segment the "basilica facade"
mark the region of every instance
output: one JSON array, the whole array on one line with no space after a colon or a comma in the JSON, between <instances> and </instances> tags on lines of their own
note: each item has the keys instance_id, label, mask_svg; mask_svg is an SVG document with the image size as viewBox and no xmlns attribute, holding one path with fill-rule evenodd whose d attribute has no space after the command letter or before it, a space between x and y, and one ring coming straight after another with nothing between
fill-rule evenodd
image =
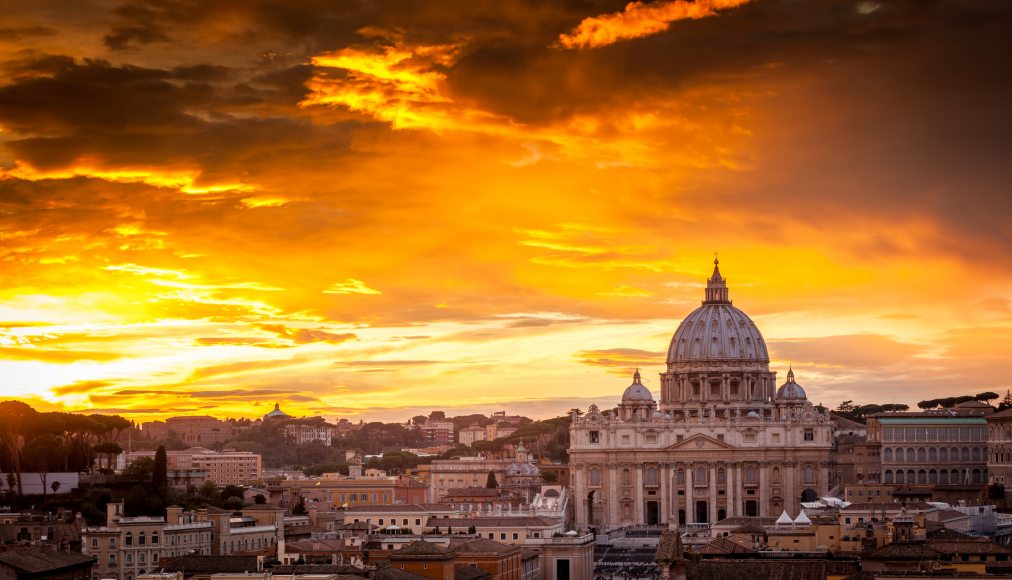
<instances>
[{"instance_id":1,"label":"basilica facade","mask_svg":"<svg viewBox=\"0 0 1012 580\"><path fill-rule=\"evenodd\" d=\"M777 516L785 510L797 516L800 501L809 501L826 493L831 485L832 426L828 412L819 412L810 402L791 370L778 389L763 336L750 318L733 305L716 260L714 271L706 286L703 304L683 319L672 339L667 354L666 371L660 375L660 400L656 402L636 371L617 407L603 411L594 404L584 413L572 412L570 459L576 527L606 529L629 525L675 525L710 523L732 516Z\"/></svg>"}]
</instances>

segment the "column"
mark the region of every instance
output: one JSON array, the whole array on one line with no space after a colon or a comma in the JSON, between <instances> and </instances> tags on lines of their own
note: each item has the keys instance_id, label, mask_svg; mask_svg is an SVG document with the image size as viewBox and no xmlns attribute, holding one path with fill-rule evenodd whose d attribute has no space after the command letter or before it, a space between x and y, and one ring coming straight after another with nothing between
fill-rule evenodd
<instances>
[{"instance_id":1,"label":"column","mask_svg":"<svg viewBox=\"0 0 1012 580\"><path fill-rule=\"evenodd\" d=\"M705 402L708 398L708 394L709 386L706 373L702 373L699 378L700 382L700 400Z\"/></svg>"},{"instance_id":2,"label":"column","mask_svg":"<svg viewBox=\"0 0 1012 580\"><path fill-rule=\"evenodd\" d=\"M717 509L717 489L716 466L713 462L708 465L709 484L710 495L708 508L709 514L709 520L711 524L716 521Z\"/></svg>"},{"instance_id":3,"label":"column","mask_svg":"<svg viewBox=\"0 0 1012 580\"><path fill-rule=\"evenodd\" d=\"M658 467L659 497L659 524L664 525L668 524L668 515L670 511L670 499L668 496L668 482L669 464L661 462Z\"/></svg>"},{"instance_id":4,"label":"column","mask_svg":"<svg viewBox=\"0 0 1012 580\"><path fill-rule=\"evenodd\" d=\"M685 464L686 482L686 505L685 509L686 517L686 523L689 524L694 523L694 490L693 469L691 464Z\"/></svg>"},{"instance_id":5,"label":"column","mask_svg":"<svg viewBox=\"0 0 1012 580\"><path fill-rule=\"evenodd\" d=\"M620 521L619 508L620 500L622 492L621 471L620 466L615 464L611 464L609 470L612 485L608 488L607 521L607 526L609 527L618 525Z\"/></svg>"},{"instance_id":6,"label":"column","mask_svg":"<svg viewBox=\"0 0 1012 580\"><path fill-rule=\"evenodd\" d=\"M765 462L761 462L759 465L759 492L758 496L759 506L759 516L768 516L768 503L769 499L768 494L768 487L769 483L768 479L767 466Z\"/></svg>"},{"instance_id":7,"label":"column","mask_svg":"<svg viewBox=\"0 0 1012 580\"><path fill-rule=\"evenodd\" d=\"M736 480L734 476L735 470L735 463L729 463L725 465L726 475L726 490L727 516L730 517L738 515L735 502L735 482Z\"/></svg>"},{"instance_id":8,"label":"column","mask_svg":"<svg viewBox=\"0 0 1012 580\"><path fill-rule=\"evenodd\" d=\"M582 464L573 464L573 477L575 512L575 519L576 527L585 529L588 528L587 521L587 509L586 505L587 499L586 495L587 491L583 483Z\"/></svg>"},{"instance_id":9,"label":"column","mask_svg":"<svg viewBox=\"0 0 1012 580\"><path fill-rule=\"evenodd\" d=\"M634 510L633 520L635 524L640 525L645 524L645 504L643 500L643 473L642 464L637 458L634 470L635 475L634 479L633 502L633 512Z\"/></svg>"}]
</instances>

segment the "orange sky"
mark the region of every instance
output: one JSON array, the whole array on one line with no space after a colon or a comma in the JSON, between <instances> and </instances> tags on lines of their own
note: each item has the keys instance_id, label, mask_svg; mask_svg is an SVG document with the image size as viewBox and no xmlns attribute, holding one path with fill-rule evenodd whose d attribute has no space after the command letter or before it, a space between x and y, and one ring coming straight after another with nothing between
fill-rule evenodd
<instances>
[{"instance_id":1,"label":"orange sky","mask_svg":"<svg viewBox=\"0 0 1012 580\"><path fill-rule=\"evenodd\" d=\"M545 3L532 1L355 3L173 0L39 0L6 8L0 38L0 396L22 399L41 409L101 410L144 420L186 413L258 417L279 400L290 414L392 420L439 408L451 413L505 409L539 417L616 401L636 366L654 389L667 344L681 317L697 306L716 250L734 302L759 324L781 377L791 363L813 402L902 402L1012 388L1012 194L1012 90L1008 3L972 0L957 5L898 1L814 2L727 0Z\"/></svg>"}]
</instances>

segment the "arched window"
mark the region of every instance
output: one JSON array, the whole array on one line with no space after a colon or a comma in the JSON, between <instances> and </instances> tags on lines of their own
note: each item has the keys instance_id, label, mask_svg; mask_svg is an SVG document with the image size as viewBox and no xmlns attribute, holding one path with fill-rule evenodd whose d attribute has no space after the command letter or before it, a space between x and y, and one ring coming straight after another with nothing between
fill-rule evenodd
<instances>
[{"instance_id":1,"label":"arched window","mask_svg":"<svg viewBox=\"0 0 1012 580\"><path fill-rule=\"evenodd\" d=\"M628 485L631 483L631 478L630 480L631 475L629 469L624 469L623 472L623 484Z\"/></svg>"},{"instance_id":2,"label":"arched window","mask_svg":"<svg viewBox=\"0 0 1012 580\"><path fill-rule=\"evenodd\" d=\"M954 447L953 446L950 450L950 461L954 461L952 462L958 461L959 456L959 452L958 448Z\"/></svg>"},{"instance_id":3,"label":"arched window","mask_svg":"<svg viewBox=\"0 0 1012 580\"><path fill-rule=\"evenodd\" d=\"M972 483L978 484L982 483L982 472L978 469L974 469L972 472Z\"/></svg>"},{"instance_id":4,"label":"arched window","mask_svg":"<svg viewBox=\"0 0 1012 580\"><path fill-rule=\"evenodd\" d=\"M969 448L965 447L963 447L961 453L961 460L967 463L970 459L970 453Z\"/></svg>"},{"instance_id":5,"label":"arched window","mask_svg":"<svg viewBox=\"0 0 1012 580\"><path fill-rule=\"evenodd\" d=\"M815 471L813 466L809 465L805 465L803 472L803 480L805 484L813 484L815 481Z\"/></svg>"},{"instance_id":6,"label":"arched window","mask_svg":"<svg viewBox=\"0 0 1012 580\"><path fill-rule=\"evenodd\" d=\"M700 467L696 469L695 475L694 484L702 484L707 482L706 472L704 468Z\"/></svg>"},{"instance_id":7,"label":"arched window","mask_svg":"<svg viewBox=\"0 0 1012 580\"><path fill-rule=\"evenodd\" d=\"M893 460L893 452L892 448L886 448L883 453L883 460L886 462L892 462Z\"/></svg>"},{"instance_id":8,"label":"arched window","mask_svg":"<svg viewBox=\"0 0 1012 580\"><path fill-rule=\"evenodd\" d=\"M928 449L928 460L933 462L938 460L937 453L937 449L933 447Z\"/></svg>"},{"instance_id":9,"label":"arched window","mask_svg":"<svg viewBox=\"0 0 1012 580\"><path fill-rule=\"evenodd\" d=\"M947 484L948 482L948 474L947 470L943 469L939 471L939 477L938 482L941 484Z\"/></svg>"},{"instance_id":10,"label":"arched window","mask_svg":"<svg viewBox=\"0 0 1012 580\"><path fill-rule=\"evenodd\" d=\"M142 546L146 544L145 532L140 532L138 535L138 544Z\"/></svg>"},{"instance_id":11,"label":"arched window","mask_svg":"<svg viewBox=\"0 0 1012 580\"><path fill-rule=\"evenodd\" d=\"M726 474L724 468L719 468L717 471L717 481L718 485L726 485Z\"/></svg>"},{"instance_id":12,"label":"arched window","mask_svg":"<svg viewBox=\"0 0 1012 580\"><path fill-rule=\"evenodd\" d=\"M127 532L125 535L125 545L129 545L127 546L133 545L133 536L131 532Z\"/></svg>"},{"instance_id":13,"label":"arched window","mask_svg":"<svg viewBox=\"0 0 1012 580\"><path fill-rule=\"evenodd\" d=\"M752 466L748 466L745 470L745 481L750 483L754 483L757 481L756 476L756 469Z\"/></svg>"},{"instance_id":14,"label":"arched window","mask_svg":"<svg viewBox=\"0 0 1012 580\"><path fill-rule=\"evenodd\" d=\"M151 544L154 545L158 545L159 541L159 536L157 531L153 531L151 537Z\"/></svg>"},{"instance_id":15,"label":"arched window","mask_svg":"<svg viewBox=\"0 0 1012 580\"><path fill-rule=\"evenodd\" d=\"M918 448L917 453L917 460L922 462L926 461L927 457L926 453L926 449L922 447L923 448Z\"/></svg>"},{"instance_id":16,"label":"arched window","mask_svg":"<svg viewBox=\"0 0 1012 580\"><path fill-rule=\"evenodd\" d=\"M908 483L914 483L916 482L914 470L910 469L908 469L906 474L906 478Z\"/></svg>"},{"instance_id":17,"label":"arched window","mask_svg":"<svg viewBox=\"0 0 1012 580\"><path fill-rule=\"evenodd\" d=\"M884 473L884 483L889 484L890 484L894 483L893 478L893 471L891 470L886 470Z\"/></svg>"},{"instance_id":18,"label":"arched window","mask_svg":"<svg viewBox=\"0 0 1012 580\"><path fill-rule=\"evenodd\" d=\"M676 475L677 482L678 484L683 485L685 484L685 471L682 467L677 470L677 477Z\"/></svg>"},{"instance_id":19,"label":"arched window","mask_svg":"<svg viewBox=\"0 0 1012 580\"><path fill-rule=\"evenodd\" d=\"M915 457L916 457L914 448L910 447L911 448L907 448L906 455L906 461L911 462L915 461Z\"/></svg>"},{"instance_id":20,"label":"arched window","mask_svg":"<svg viewBox=\"0 0 1012 580\"><path fill-rule=\"evenodd\" d=\"M928 482L934 484L938 483L938 474L936 470L933 469L929 471L928 476Z\"/></svg>"},{"instance_id":21,"label":"arched window","mask_svg":"<svg viewBox=\"0 0 1012 580\"><path fill-rule=\"evenodd\" d=\"M649 467L646 472L646 485L657 485L657 469L653 467Z\"/></svg>"},{"instance_id":22,"label":"arched window","mask_svg":"<svg viewBox=\"0 0 1012 580\"><path fill-rule=\"evenodd\" d=\"M980 461L981 459L980 448L976 447L972 448L972 460L976 462Z\"/></svg>"},{"instance_id":23,"label":"arched window","mask_svg":"<svg viewBox=\"0 0 1012 580\"><path fill-rule=\"evenodd\" d=\"M595 467L596 468L591 468L589 475L590 485L600 485L600 473L599 469Z\"/></svg>"},{"instance_id":24,"label":"arched window","mask_svg":"<svg viewBox=\"0 0 1012 580\"><path fill-rule=\"evenodd\" d=\"M922 469L918 471L917 476L917 483L927 483L927 474L926 470Z\"/></svg>"},{"instance_id":25,"label":"arched window","mask_svg":"<svg viewBox=\"0 0 1012 580\"><path fill-rule=\"evenodd\" d=\"M896 473L895 483L900 484L904 483L904 471L902 470L897 470Z\"/></svg>"},{"instance_id":26,"label":"arched window","mask_svg":"<svg viewBox=\"0 0 1012 580\"><path fill-rule=\"evenodd\" d=\"M779 483L780 481L781 475L780 470L778 467L774 467L772 471L772 478L773 482Z\"/></svg>"},{"instance_id":27,"label":"arched window","mask_svg":"<svg viewBox=\"0 0 1012 580\"><path fill-rule=\"evenodd\" d=\"M939 450L938 454L939 460L943 462L948 461L948 449L942 446Z\"/></svg>"}]
</instances>

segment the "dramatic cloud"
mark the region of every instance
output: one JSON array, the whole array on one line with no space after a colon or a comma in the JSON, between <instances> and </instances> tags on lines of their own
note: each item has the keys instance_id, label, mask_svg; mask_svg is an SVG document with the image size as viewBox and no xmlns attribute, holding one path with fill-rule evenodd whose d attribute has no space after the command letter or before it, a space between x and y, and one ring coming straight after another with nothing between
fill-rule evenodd
<instances>
[{"instance_id":1,"label":"dramatic cloud","mask_svg":"<svg viewBox=\"0 0 1012 580\"><path fill-rule=\"evenodd\" d=\"M151 418L181 412L261 416L269 398L287 400L288 411L392 418L415 409L499 410L504 400L526 412L553 417L575 405L615 403L637 366L650 386L678 320L698 306L717 251L734 303L752 316L768 341L780 377L791 363L816 401L915 402L925 395L1008 388L1012 225L1012 154L1010 2L656 0L383 2L143 0L53 0L9 5L0 32L0 366L0 394L52 409L107 409Z\"/></svg>"},{"instance_id":2,"label":"dramatic cloud","mask_svg":"<svg viewBox=\"0 0 1012 580\"><path fill-rule=\"evenodd\" d=\"M746 3L751 0L680 0L660 1L649 3L638 1L631 2L620 12L586 18L571 33L559 35L559 44L566 48L593 48L610 45L623 40L648 36L668 30L671 22L690 19L698 19L715 15L718 10L736 7Z\"/></svg>"}]
</instances>

